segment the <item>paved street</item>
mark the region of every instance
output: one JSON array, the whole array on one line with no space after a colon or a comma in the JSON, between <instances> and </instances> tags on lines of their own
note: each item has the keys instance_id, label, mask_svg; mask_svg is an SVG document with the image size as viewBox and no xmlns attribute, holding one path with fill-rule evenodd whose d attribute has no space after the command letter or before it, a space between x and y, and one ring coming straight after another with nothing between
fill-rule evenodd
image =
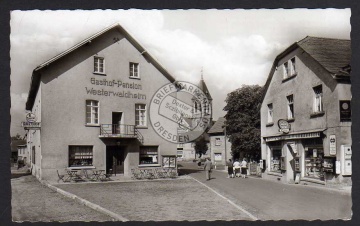
<instances>
[{"instance_id":1,"label":"paved street","mask_svg":"<svg viewBox=\"0 0 360 226\"><path fill-rule=\"evenodd\" d=\"M71 221L112 221L113 219L108 216L80 204L58 193L51 190L47 187L43 185L34 177L30 175L15 178L11 180L12 190L12 219L16 222L28 221L33 222L47 222L58 221L62 222Z\"/></svg>"},{"instance_id":2,"label":"paved street","mask_svg":"<svg viewBox=\"0 0 360 226\"><path fill-rule=\"evenodd\" d=\"M227 174L223 171L218 171L214 170L212 176L212 180L206 182L205 175L205 171L199 170L195 163L178 162L181 166L181 172L187 174L208 186L229 199L261 220L272 220L281 219L288 220L299 219L312 220L319 219L323 220L336 219L347 219L351 218L351 210L352 202L350 193L345 191L341 191L319 187L300 185L289 185L274 181L270 181L259 178L238 178L230 179L226 178Z\"/></svg>"},{"instance_id":3,"label":"paved street","mask_svg":"<svg viewBox=\"0 0 360 226\"><path fill-rule=\"evenodd\" d=\"M214 170L210 181L205 180L205 171L199 169L195 163L188 163L180 162L180 173L189 175L173 180L137 181L105 183L82 183L58 184L57 187L117 214L131 221L141 221L188 220L192 221L205 220L288 220L299 219L310 220L349 219L351 215L351 196L348 191L301 185L289 185L274 181L270 181L259 178L250 178L244 179L240 178L228 179L226 172ZM112 218L80 204L74 200L63 196L40 184L35 177L28 175L12 179L12 199L13 221L20 221L108 221Z\"/></svg>"}]
</instances>

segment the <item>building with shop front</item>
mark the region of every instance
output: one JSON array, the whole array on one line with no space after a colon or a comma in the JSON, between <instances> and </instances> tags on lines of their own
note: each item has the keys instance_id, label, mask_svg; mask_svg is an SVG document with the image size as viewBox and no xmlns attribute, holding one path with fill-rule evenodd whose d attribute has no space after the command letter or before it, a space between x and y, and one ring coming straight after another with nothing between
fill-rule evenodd
<instances>
[{"instance_id":1,"label":"building with shop front","mask_svg":"<svg viewBox=\"0 0 360 226\"><path fill-rule=\"evenodd\" d=\"M278 180L288 183L316 183L320 184L335 183L351 184L351 104L350 60L351 52L350 40L344 40L312 37L308 36L290 46L276 57L266 83L261 109L262 166L263 170L262 176L267 179Z\"/></svg>"},{"instance_id":2,"label":"building with shop front","mask_svg":"<svg viewBox=\"0 0 360 226\"><path fill-rule=\"evenodd\" d=\"M229 159L232 159L231 150L231 143L227 137L226 136L225 124L226 120L224 117L220 117L209 130L208 133L210 137L210 146L212 163L215 165L220 166L224 166Z\"/></svg>"},{"instance_id":3,"label":"building with shop front","mask_svg":"<svg viewBox=\"0 0 360 226\"><path fill-rule=\"evenodd\" d=\"M66 169L94 169L110 171L119 174L130 175L132 167L161 167L175 162L169 162L169 157L175 160L177 152L177 145L166 140L159 136L150 124L148 110L151 99L155 92L164 85L175 82L174 78L138 42L120 24L115 24L97 33L35 68L33 72L26 108L34 114L37 122L41 122L41 128L27 130L27 147L30 154L32 174L41 179L52 181L57 180L57 170L62 171Z\"/></svg>"}]
</instances>

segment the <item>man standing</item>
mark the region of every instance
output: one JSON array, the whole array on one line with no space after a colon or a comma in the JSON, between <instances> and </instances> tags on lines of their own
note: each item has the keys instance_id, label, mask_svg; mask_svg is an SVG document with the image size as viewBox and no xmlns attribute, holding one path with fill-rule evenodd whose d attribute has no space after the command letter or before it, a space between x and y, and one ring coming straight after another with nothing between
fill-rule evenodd
<instances>
[{"instance_id":1,"label":"man standing","mask_svg":"<svg viewBox=\"0 0 360 226\"><path fill-rule=\"evenodd\" d=\"M205 163L204 164L204 170L206 170L206 179L209 180L211 179L211 175L212 163L209 158L207 158Z\"/></svg>"}]
</instances>

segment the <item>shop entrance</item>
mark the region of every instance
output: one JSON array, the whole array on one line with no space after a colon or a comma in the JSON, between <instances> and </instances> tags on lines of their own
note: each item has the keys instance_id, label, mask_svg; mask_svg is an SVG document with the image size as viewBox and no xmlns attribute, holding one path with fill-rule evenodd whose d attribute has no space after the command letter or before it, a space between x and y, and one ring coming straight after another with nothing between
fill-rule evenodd
<instances>
[{"instance_id":1,"label":"shop entrance","mask_svg":"<svg viewBox=\"0 0 360 226\"><path fill-rule=\"evenodd\" d=\"M124 149L126 148L119 146L107 146L106 149L106 172L109 173L109 170L112 169L112 172L115 174L123 174L124 172Z\"/></svg>"}]
</instances>

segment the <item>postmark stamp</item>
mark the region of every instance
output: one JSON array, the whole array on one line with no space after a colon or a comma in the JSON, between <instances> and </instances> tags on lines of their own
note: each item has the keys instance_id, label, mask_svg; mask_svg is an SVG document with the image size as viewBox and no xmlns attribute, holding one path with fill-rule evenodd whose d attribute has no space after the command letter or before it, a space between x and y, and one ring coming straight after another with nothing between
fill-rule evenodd
<instances>
[{"instance_id":1,"label":"postmark stamp","mask_svg":"<svg viewBox=\"0 0 360 226\"><path fill-rule=\"evenodd\" d=\"M212 111L210 101L205 93L197 86L191 83L183 81L177 81L177 82L164 85L155 93L151 100L149 113L151 125L159 136L168 141L174 143L187 143L195 140L204 133L210 124Z\"/></svg>"}]
</instances>

